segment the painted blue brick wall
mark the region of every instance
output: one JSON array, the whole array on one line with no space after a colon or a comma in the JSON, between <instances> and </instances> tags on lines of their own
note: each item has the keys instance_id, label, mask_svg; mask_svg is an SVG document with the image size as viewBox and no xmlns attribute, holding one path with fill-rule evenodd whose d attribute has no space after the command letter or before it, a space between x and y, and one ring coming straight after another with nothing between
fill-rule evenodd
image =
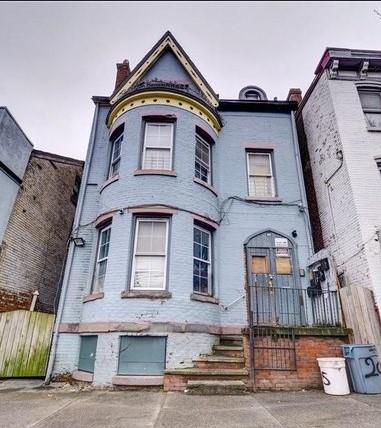
<instances>
[{"instance_id":1,"label":"painted blue brick wall","mask_svg":"<svg viewBox=\"0 0 381 428\"><path fill-rule=\"evenodd\" d=\"M193 182L195 139L195 125L206 127L197 116L179 109L157 106L136 108L123 115L125 130L119 180L100 191L106 178L109 155L108 129L105 125L106 109L101 109L81 222L85 225L107 210L148 203L164 203L196 212L218 220L221 213L219 209L226 199L231 196L247 197L246 146L260 144L274 147L274 160L279 198L284 202L302 201L297 172L297 161L295 157L291 115L250 113L241 114L223 113L224 127L213 148L213 173L214 185L218 192L218 199L212 192ZM63 322L147 321L199 323L228 326L246 324L246 306L244 297L224 311L223 306L228 306L244 295L245 264L243 243L250 235L270 227L289 236L294 229L298 232L297 251L300 267L305 268L309 251L309 239L306 227L306 215L295 206L265 206L235 201L225 210L224 219L214 235L214 280L215 294L219 299L221 306L207 304L189 300L192 290L193 218L191 214L180 211L172 216L169 252L169 289L173 298L166 300L132 299L121 299L121 293L128 286L132 247L133 219L130 213L116 214L113 219L109 259L104 289L104 298L83 304L81 299L89 293L94 263L97 231L92 224L81 228L81 234L86 240L86 247L76 249L64 311ZM142 116L148 114L173 114L177 117L174 166L178 177L152 176L134 176L134 172L139 166ZM64 367L64 363L60 362L56 367ZM306 279L302 278L303 285L307 286ZM68 347L66 338L62 345Z\"/></svg>"},{"instance_id":2,"label":"painted blue brick wall","mask_svg":"<svg viewBox=\"0 0 381 428\"><path fill-rule=\"evenodd\" d=\"M288 236L296 229L298 235L296 239L299 267L305 269L310 251L310 239L307 214L294 205L267 206L238 201L226 201L231 196L248 197L246 158L246 147L271 147L273 151L278 197L284 203L302 203L304 187L298 180L299 163L292 114L275 113L223 112L221 116L224 125L217 139L207 124L193 113L172 106L146 105L129 110L119 117L110 130L106 126L108 108L100 106L96 127L93 156L87 162L90 168L87 182L79 235L85 238L87 244L82 248L76 248L70 274L62 319L62 323L131 322L192 323L213 326L245 326L247 316L244 292L245 270L244 243L249 236L270 228ZM137 299L121 299L121 292L129 286L134 216L125 209L122 214L116 213L113 218L108 263L104 287L104 298L82 304L83 297L89 295L95 260L97 231L92 222L100 215L110 210L118 210L141 204L165 204L178 207L180 211L172 216L170 228L168 289L172 294L172 298L163 300ZM174 166L177 176L133 175L140 166L143 115L169 115L176 116L174 155ZM191 300L193 261L193 216L188 210L218 221L224 217L214 234L214 295L220 300L218 305ZM185 333L168 333L167 367L178 367L191 364L191 359L200 352L207 352L217 338L213 334ZM194 181L195 126L199 126L216 138L213 147L213 185L219 196ZM116 372L117 352L120 333L102 333L99 342L99 357L95 367L94 383L107 384ZM63 333L59 337L54 371L76 368L78 355L78 335ZM119 179L102 189L106 180L110 155L109 135L121 124L125 125ZM160 79L182 81L189 79L172 54L166 53L145 76L145 80L156 77ZM300 278L304 288L308 285L306 278Z\"/></svg>"}]
</instances>

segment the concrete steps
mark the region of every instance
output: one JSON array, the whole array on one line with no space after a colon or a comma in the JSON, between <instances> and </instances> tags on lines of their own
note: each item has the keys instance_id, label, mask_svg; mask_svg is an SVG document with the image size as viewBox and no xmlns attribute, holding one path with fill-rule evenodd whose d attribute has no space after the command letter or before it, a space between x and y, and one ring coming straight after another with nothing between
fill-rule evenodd
<instances>
[{"instance_id":1,"label":"concrete steps","mask_svg":"<svg viewBox=\"0 0 381 428\"><path fill-rule=\"evenodd\" d=\"M242 357L243 355L243 346L229 345L214 345L213 348L213 354L234 357Z\"/></svg>"},{"instance_id":2,"label":"concrete steps","mask_svg":"<svg viewBox=\"0 0 381 428\"><path fill-rule=\"evenodd\" d=\"M243 357L229 357L222 355L203 355L205 356L200 356L192 360L194 363L196 368L224 369L239 369L243 367L245 362Z\"/></svg>"},{"instance_id":3,"label":"concrete steps","mask_svg":"<svg viewBox=\"0 0 381 428\"><path fill-rule=\"evenodd\" d=\"M197 380L199 381L188 381L187 386L184 392L188 395L243 395L247 393L247 389L246 385L243 381L237 380L232 381L216 380L218 381L210 380L203 381Z\"/></svg>"},{"instance_id":4,"label":"concrete steps","mask_svg":"<svg viewBox=\"0 0 381 428\"><path fill-rule=\"evenodd\" d=\"M234 335L222 335L220 338L220 345L213 345L213 353L201 355L192 359L194 367L179 369L170 369L165 371L164 382L164 389L167 391L186 391L187 394L210 395L234 395L246 393L246 383L248 379L248 372L245 366L245 362L242 337Z\"/></svg>"}]
</instances>

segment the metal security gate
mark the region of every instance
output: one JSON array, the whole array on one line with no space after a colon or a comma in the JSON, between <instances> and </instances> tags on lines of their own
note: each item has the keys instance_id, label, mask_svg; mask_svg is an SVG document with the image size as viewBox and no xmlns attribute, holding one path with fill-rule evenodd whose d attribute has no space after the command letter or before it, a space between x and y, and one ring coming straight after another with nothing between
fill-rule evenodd
<instances>
[{"instance_id":1,"label":"metal security gate","mask_svg":"<svg viewBox=\"0 0 381 428\"><path fill-rule=\"evenodd\" d=\"M297 370L296 348L294 327L304 325L306 321L305 306L298 273L296 256L293 242L289 239L276 232L268 230L253 236L245 243L247 270L247 288L249 308L251 353L251 367L255 378L255 372L259 370L276 370L293 371Z\"/></svg>"},{"instance_id":2,"label":"metal security gate","mask_svg":"<svg viewBox=\"0 0 381 428\"><path fill-rule=\"evenodd\" d=\"M282 329L270 327L257 326L252 329L253 339L253 365L254 371L259 370L285 370L292 371L297 369L296 364L296 358L295 335L293 329Z\"/></svg>"},{"instance_id":3,"label":"metal security gate","mask_svg":"<svg viewBox=\"0 0 381 428\"><path fill-rule=\"evenodd\" d=\"M37 312L32 312L25 310L16 310L16 311L0 313L0 378L15 377L44 377L50 348L51 337L55 315Z\"/></svg>"}]
</instances>

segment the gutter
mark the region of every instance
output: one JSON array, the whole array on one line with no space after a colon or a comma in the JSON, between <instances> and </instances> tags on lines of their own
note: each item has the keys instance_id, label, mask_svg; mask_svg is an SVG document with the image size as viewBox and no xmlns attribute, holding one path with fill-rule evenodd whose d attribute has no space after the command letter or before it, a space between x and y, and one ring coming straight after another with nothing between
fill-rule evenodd
<instances>
[{"instance_id":1,"label":"gutter","mask_svg":"<svg viewBox=\"0 0 381 428\"><path fill-rule=\"evenodd\" d=\"M57 348L59 332L59 327L62 318L64 305L66 297L74 256L74 252L75 246L71 240L69 248L66 267L61 290L61 296L54 328L50 354L48 364L45 380L45 384L50 381L54 365ZM73 224L72 235L77 235L80 223L86 189L88 182L90 167L94 149L95 137L97 129L99 110L99 104L96 104L94 118L90 135L88 151L87 152L83 175L83 182L80 188L80 192L78 200L78 204Z\"/></svg>"}]
</instances>

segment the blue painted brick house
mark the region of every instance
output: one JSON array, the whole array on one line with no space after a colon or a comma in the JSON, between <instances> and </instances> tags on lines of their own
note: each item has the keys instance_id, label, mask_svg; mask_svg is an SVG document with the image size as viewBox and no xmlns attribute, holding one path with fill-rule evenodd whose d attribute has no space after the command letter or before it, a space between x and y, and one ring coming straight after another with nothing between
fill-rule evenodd
<instances>
[{"instance_id":1,"label":"blue painted brick house","mask_svg":"<svg viewBox=\"0 0 381 428\"><path fill-rule=\"evenodd\" d=\"M62 290L62 295L49 370L54 375L70 371L76 379L99 385L162 385L164 374L188 373L193 370L203 370L202 363L196 361L221 346L220 336L225 334L225 344L236 344L243 329L252 323L253 317L265 323L287 324L291 313L298 324L305 321L300 313L272 310L280 303L295 304L294 297L262 293L254 309L249 287L305 290L309 284L306 274L308 259L313 252L294 119L297 103L286 101L268 101L264 90L254 86L245 87L235 100L220 99L209 85L169 31L159 41L131 72L127 61L119 65L115 90L110 97L94 97L95 112L78 207ZM221 349L220 359L215 356L214 363L232 363L230 374L234 380L247 376L243 355Z\"/></svg>"}]
</instances>

